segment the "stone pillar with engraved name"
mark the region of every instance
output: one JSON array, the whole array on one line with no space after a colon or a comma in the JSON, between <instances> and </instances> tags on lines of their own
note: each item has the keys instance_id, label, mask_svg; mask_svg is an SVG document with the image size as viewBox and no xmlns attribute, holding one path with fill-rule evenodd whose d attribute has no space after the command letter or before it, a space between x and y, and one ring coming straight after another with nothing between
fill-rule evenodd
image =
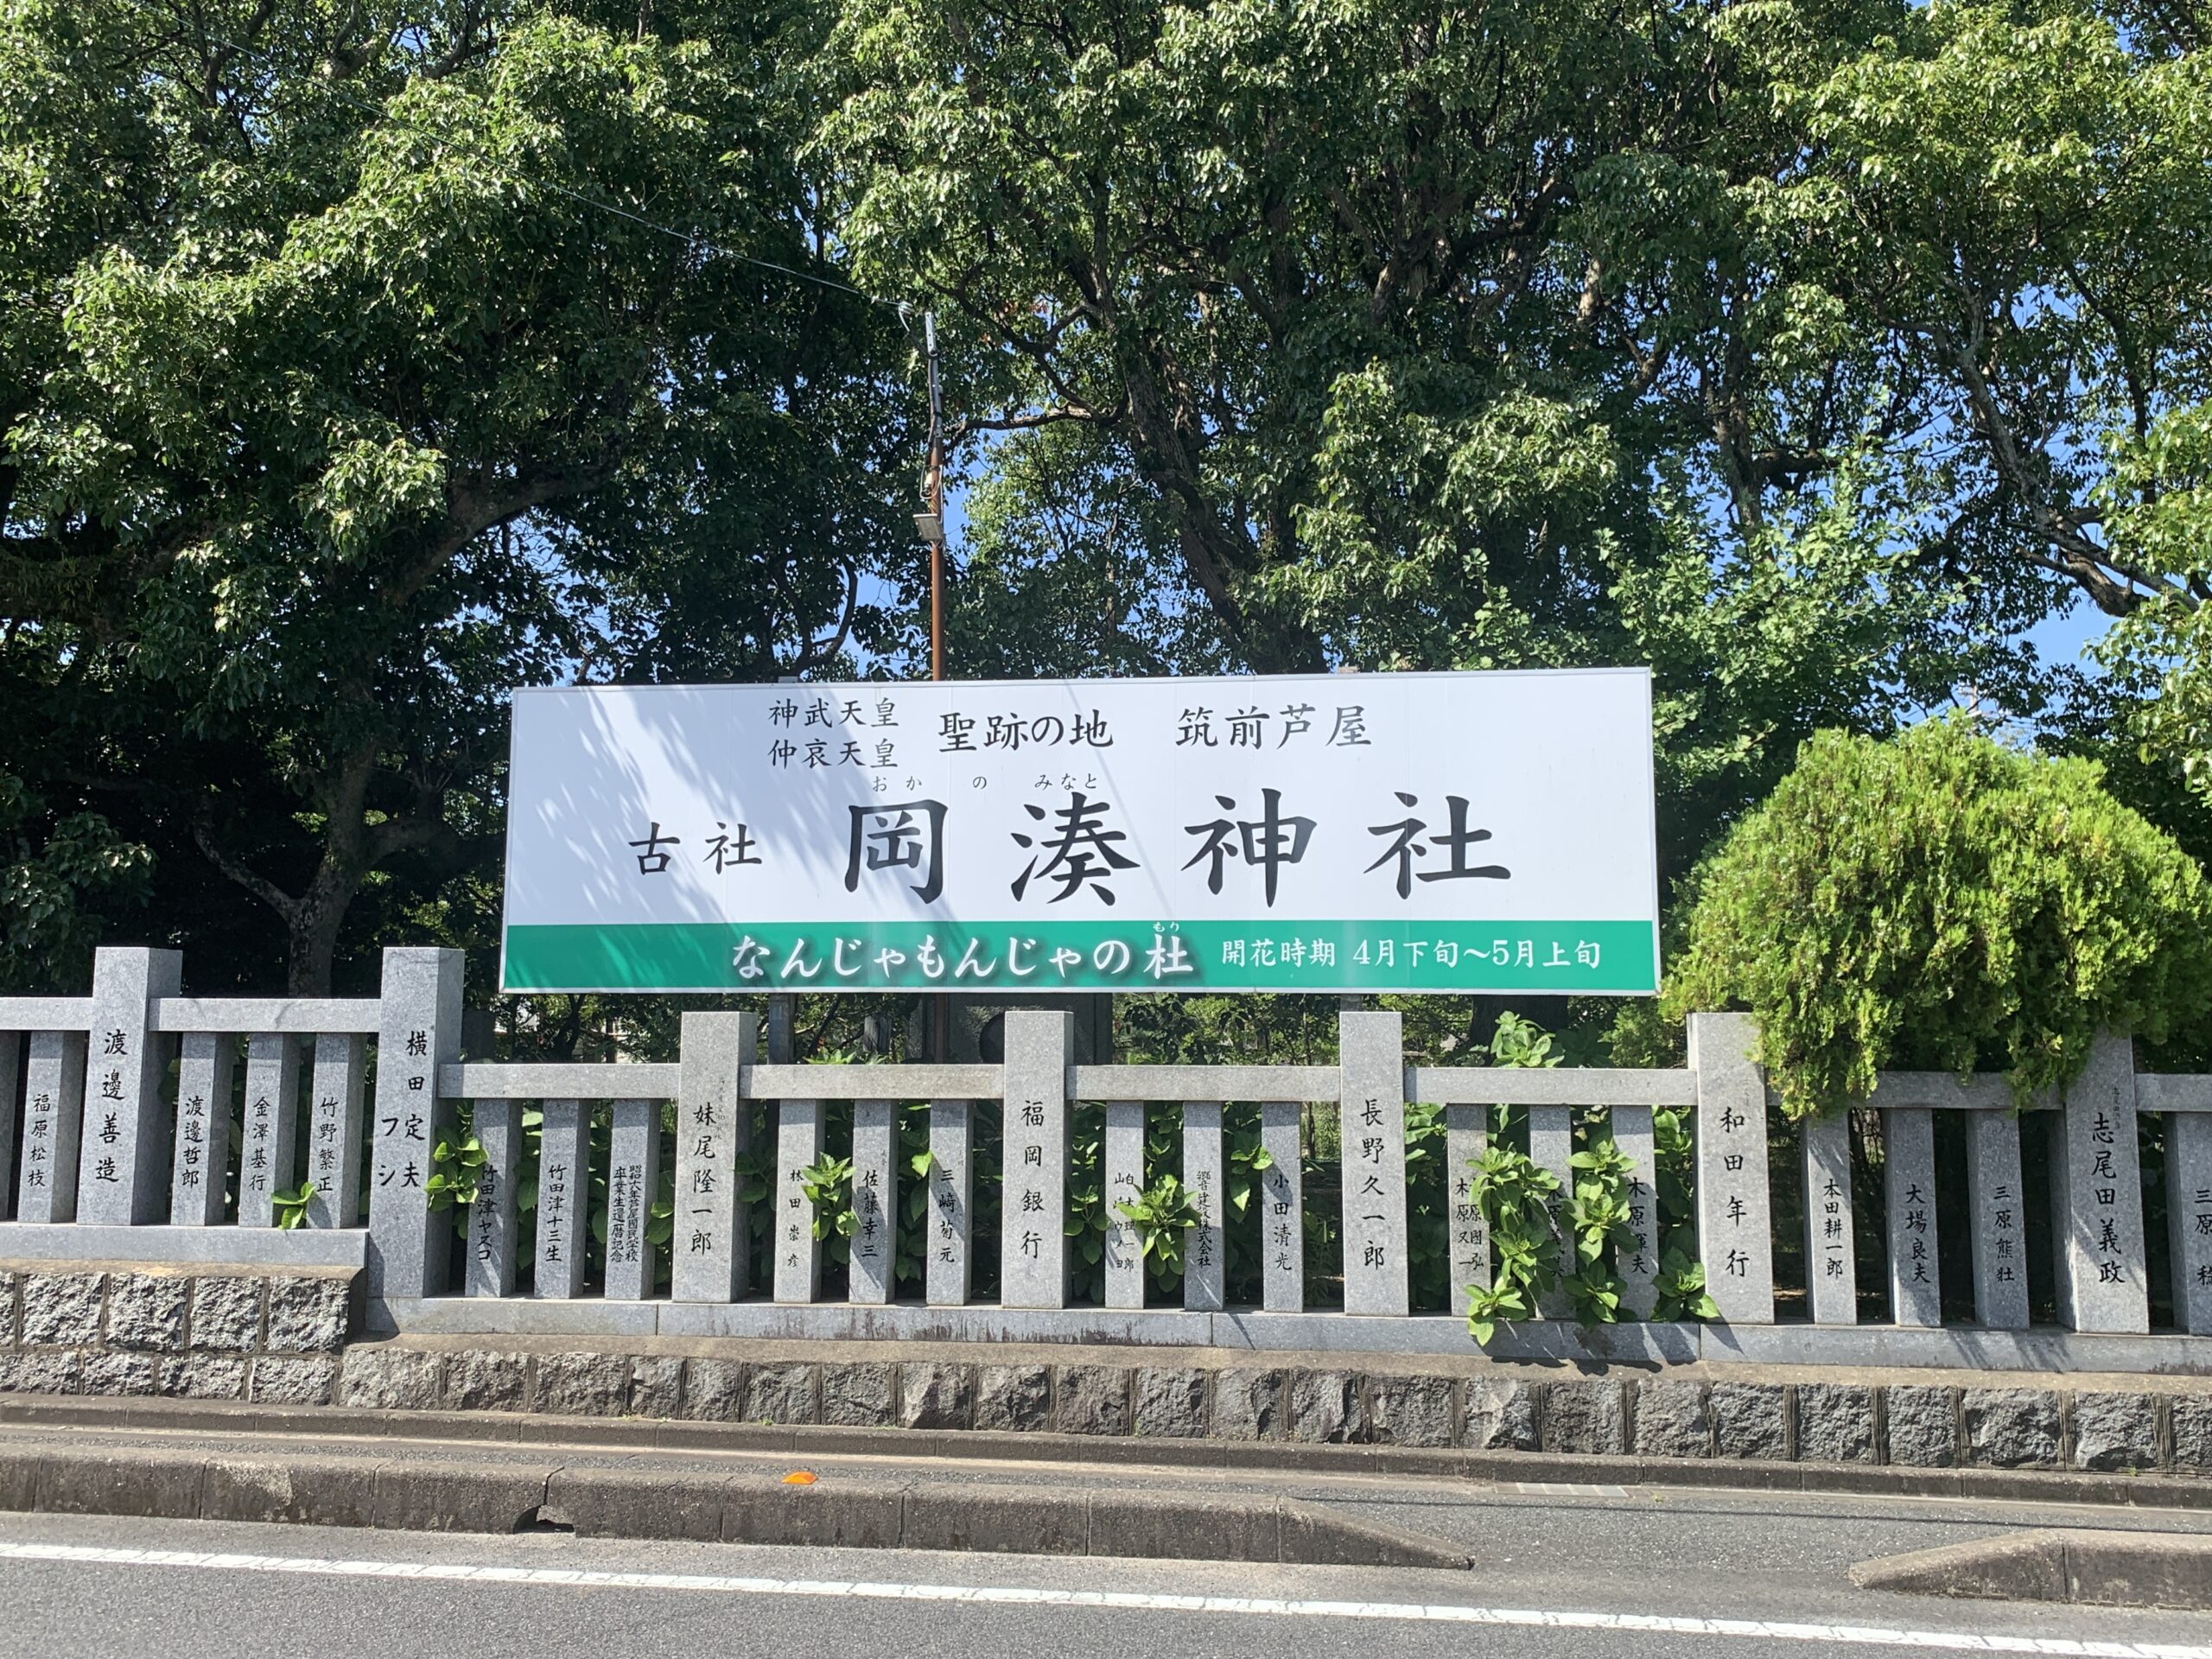
<instances>
[{"instance_id":1,"label":"stone pillar with engraved name","mask_svg":"<svg viewBox=\"0 0 2212 1659\"><path fill-rule=\"evenodd\" d=\"M925 1301L931 1306L965 1306L971 1288L973 1102L963 1100L937 1100L931 1103L929 1122L930 1166L926 1226Z\"/></svg>"},{"instance_id":2,"label":"stone pillar with engraved name","mask_svg":"<svg viewBox=\"0 0 2212 1659\"><path fill-rule=\"evenodd\" d=\"M1071 1125L1066 1074L1071 1058L1071 1017L1062 1011L1008 1010L1005 1025L1001 1302L1008 1308L1058 1308L1066 1306L1069 1275L1065 1229L1066 1169Z\"/></svg>"},{"instance_id":3,"label":"stone pillar with engraved name","mask_svg":"<svg viewBox=\"0 0 2212 1659\"><path fill-rule=\"evenodd\" d=\"M364 1105L364 1040L359 1033L325 1033L315 1036L310 1077L312 1101L308 1121L308 1178L314 1188L307 1207L307 1224L315 1228L349 1228L359 1224L361 1130Z\"/></svg>"},{"instance_id":4,"label":"stone pillar with engraved name","mask_svg":"<svg viewBox=\"0 0 2212 1659\"><path fill-rule=\"evenodd\" d=\"M2058 1231L2053 1252L2060 1322L2081 1332L2146 1333L2148 1306L2132 1042L2126 1036L2107 1033L2095 1039L2086 1070L2064 1091L2051 1140L2051 1191Z\"/></svg>"},{"instance_id":5,"label":"stone pillar with engraved name","mask_svg":"<svg viewBox=\"0 0 2212 1659\"><path fill-rule=\"evenodd\" d=\"M1642 1321L1651 1319L1657 1302L1659 1221L1656 1185L1656 1144L1652 1108L1618 1105L1610 1111L1612 1138L1628 1161L1628 1243L1616 1247L1616 1270L1624 1285L1622 1307L1624 1317Z\"/></svg>"},{"instance_id":6,"label":"stone pillar with engraved name","mask_svg":"<svg viewBox=\"0 0 2212 1659\"><path fill-rule=\"evenodd\" d=\"M1185 1243L1184 1305L1187 1311L1219 1312L1224 1305L1225 1243L1224 1203L1225 1179L1222 1103L1216 1102L1187 1102L1183 1108L1183 1182L1200 1219L1198 1225L1187 1230Z\"/></svg>"},{"instance_id":7,"label":"stone pillar with engraved name","mask_svg":"<svg viewBox=\"0 0 2212 1659\"><path fill-rule=\"evenodd\" d=\"M853 1151L853 1189L855 1230L850 1242L849 1299L855 1305L878 1306L890 1303L895 1288L898 1230L899 1219L897 1117L894 1103L887 1101L856 1101L854 1105Z\"/></svg>"},{"instance_id":8,"label":"stone pillar with engraved name","mask_svg":"<svg viewBox=\"0 0 2212 1659\"><path fill-rule=\"evenodd\" d=\"M1942 1324L1932 1112L1927 1108L1899 1107L1883 1110L1885 1205L1893 1322L1903 1326L1935 1327Z\"/></svg>"},{"instance_id":9,"label":"stone pillar with engraved name","mask_svg":"<svg viewBox=\"0 0 2212 1659\"><path fill-rule=\"evenodd\" d=\"M299 1040L290 1034L265 1033L251 1035L246 1044L246 1080L239 1188L239 1225L266 1228L276 1223L276 1193L293 1186L299 1101Z\"/></svg>"},{"instance_id":10,"label":"stone pillar with engraved name","mask_svg":"<svg viewBox=\"0 0 2212 1659\"><path fill-rule=\"evenodd\" d=\"M170 1218L173 1226L206 1226L219 1224L225 1217L227 1158L238 1040L229 1034L198 1032L182 1036L175 1128Z\"/></svg>"},{"instance_id":11,"label":"stone pillar with engraved name","mask_svg":"<svg viewBox=\"0 0 2212 1659\"><path fill-rule=\"evenodd\" d=\"M87 1039L85 1032L46 1030L31 1033L26 1072L22 1154L18 1179L17 1218L23 1222L64 1223L76 1220L80 1135L86 1076Z\"/></svg>"},{"instance_id":12,"label":"stone pillar with engraved name","mask_svg":"<svg viewBox=\"0 0 2212 1659\"><path fill-rule=\"evenodd\" d=\"M88 1224L137 1225L164 1220L169 1205L172 1121L162 1091L174 1042L152 1030L152 1002L179 994L181 957L178 951L140 947L99 947L95 955L89 1050L83 1090L85 1122L79 1152L77 1220Z\"/></svg>"},{"instance_id":13,"label":"stone pillar with engraved name","mask_svg":"<svg viewBox=\"0 0 2212 1659\"><path fill-rule=\"evenodd\" d=\"M1340 1117L1342 1149L1344 1310L1349 1314L1406 1315L1411 1311L1407 1242L1404 1082L1402 1015L1395 1012L1349 1010L1340 1013Z\"/></svg>"},{"instance_id":14,"label":"stone pillar with engraved name","mask_svg":"<svg viewBox=\"0 0 2212 1659\"><path fill-rule=\"evenodd\" d=\"M441 1098L441 1068L460 1062L465 956L459 950L398 946L385 951L380 1007L367 1260L367 1285L370 1296L410 1299L444 1294L449 1280L452 1230L447 1215L429 1209L427 1192L433 1149L451 1122L451 1113Z\"/></svg>"},{"instance_id":15,"label":"stone pillar with engraved name","mask_svg":"<svg viewBox=\"0 0 2212 1659\"><path fill-rule=\"evenodd\" d=\"M1103 1303L1108 1308L1141 1309L1145 1300L1145 1272L1141 1238L1135 1224L1122 1214L1119 1205L1138 1199L1145 1186L1145 1103L1134 1101L1104 1103L1103 1182L1106 1221L1103 1245Z\"/></svg>"},{"instance_id":16,"label":"stone pillar with engraved name","mask_svg":"<svg viewBox=\"0 0 2212 1659\"><path fill-rule=\"evenodd\" d=\"M1966 1112L1969 1215L1972 1220L1972 1269L1977 1319L1990 1329L2026 1329L2030 1313L2022 1221L2022 1161L2019 1122L2011 1111L1986 1109Z\"/></svg>"},{"instance_id":17,"label":"stone pillar with engraved name","mask_svg":"<svg viewBox=\"0 0 2212 1659\"><path fill-rule=\"evenodd\" d=\"M1805 1259L1810 1313L1815 1324L1850 1325L1857 1323L1855 1240L1851 1196L1851 1122L1847 1112L1840 1111L1807 1119L1801 1123L1806 1226Z\"/></svg>"},{"instance_id":18,"label":"stone pillar with engraved name","mask_svg":"<svg viewBox=\"0 0 2212 1659\"><path fill-rule=\"evenodd\" d=\"M677 1154L672 1207L671 1296L676 1302L729 1303L746 1294L750 1268L750 1208L741 1198L737 1160L751 1150L750 1076L759 1042L759 1018L748 1013L686 1013L682 1017L677 1123Z\"/></svg>"},{"instance_id":19,"label":"stone pillar with engraved name","mask_svg":"<svg viewBox=\"0 0 2212 1659\"><path fill-rule=\"evenodd\" d=\"M1263 1306L1267 1312L1301 1312L1304 1308L1304 1249L1302 1172L1302 1103L1294 1102L1262 1103L1262 1144L1271 1160L1260 1181Z\"/></svg>"},{"instance_id":20,"label":"stone pillar with engraved name","mask_svg":"<svg viewBox=\"0 0 2212 1659\"><path fill-rule=\"evenodd\" d=\"M648 1237L652 1208L658 1197L663 1105L659 1100L614 1100L611 1108L608 1217L604 1293L609 1300L643 1300L653 1296L656 1278L655 1250Z\"/></svg>"},{"instance_id":21,"label":"stone pillar with engraved name","mask_svg":"<svg viewBox=\"0 0 2212 1659\"><path fill-rule=\"evenodd\" d=\"M1697 1103L1694 1122L1697 1221L1700 1255L1707 1269L1708 1293L1727 1323L1766 1325L1775 1322L1764 1077L1753 1056L1756 1030L1748 1014L1698 1013L1688 1017L1689 1062L1696 1078Z\"/></svg>"},{"instance_id":22,"label":"stone pillar with engraved name","mask_svg":"<svg viewBox=\"0 0 2212 1659\"><path fill-rule=\"evenodd\" d=\"M514 1294L518 1252L517 1188L522 1140L520 1102L508 1099L485 1099L474 1103L473 1128L485 1154L467 1218L468 1236L463 1280L467 1296L499 1299Z\"/></svg>"}]
</instances>

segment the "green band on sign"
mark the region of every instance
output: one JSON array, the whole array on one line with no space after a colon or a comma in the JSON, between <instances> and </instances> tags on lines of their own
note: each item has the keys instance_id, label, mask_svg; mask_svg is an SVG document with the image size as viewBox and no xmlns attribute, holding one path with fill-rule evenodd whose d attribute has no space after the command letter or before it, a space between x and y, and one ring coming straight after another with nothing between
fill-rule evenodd
<instances>
[{"instance_id":1,"label":"green band on sign","mask_svg":"<svg viewBox=\"0 0 2212 1659\"><path fill-rule=\"evenodd\" d=\"M1402 922L1315 921L1256 923L1018 922L735 925L728 923L517 925L505 930L504 988L519 991L969 990L994 992L1106 990L1649 994L1656 990L1654 926L1644 920L1457 923L1413 930Z\"/></svg>"}]
</instances>

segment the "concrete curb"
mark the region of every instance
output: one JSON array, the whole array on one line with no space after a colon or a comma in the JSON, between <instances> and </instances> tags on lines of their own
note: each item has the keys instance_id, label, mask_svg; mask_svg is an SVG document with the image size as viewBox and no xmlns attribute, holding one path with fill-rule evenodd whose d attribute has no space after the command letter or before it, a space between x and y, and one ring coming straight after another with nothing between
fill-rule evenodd
<instances>
[{"instance_id":1,"label":"concrete curb","mask_svg":"<svg viewBox=\"0 0 2212 1659\"><path fill-rule=\"evenodd\" d=\"M2047 1529L1872 1560L1853 1566L1849 1577L1862 1588L1957 1598L2052 1601L2144 1609L2212 1610L2212 1538Z\"/></svg>"},{"instance_id":2,"label":"concrete curb","mask_svg":"<svg viewBox=\"0 0 2212 1659\"><path fill-rule=\"evenodd\" d=\"M787 1484L765 1475L502 1463L64 1446L36 1450L0 1446L0 1509L24 1511L503 1534L558 1529L582 1535L823 1548L863 1548L1465 1569L1466 1552L1423 1535L1352 1521L1318 1505L1262 1495L1165 1493L956 1483L895 1483L822 1474L810 1484Z\"/></svg>"},{"instance_id":3,"label":"concrete curb","mask_svg":"<svg viewBox=\"0 0 2212 1659\"><path fill-rule=\"evenodd\" d=\"M976 1462L1059 1462L1180 1469L1381 1474L1507 1484L1563 1483L1953 1497L2158 1509L2212 1510L2212 1480L2059 1471L1741 1461L1342 1444L1127 1438L1044 1433L779 1425L639 1418L565 1418L524 1412L392 1410L341 1407L285 1407L176 1398L0 1395L0 1427L80 1427L108 1429L294 1435L301 1438L404 1439L577 1447L781 1452L801 1458L840 1455L937 1459Z\"/></svg>"}]
</instances>

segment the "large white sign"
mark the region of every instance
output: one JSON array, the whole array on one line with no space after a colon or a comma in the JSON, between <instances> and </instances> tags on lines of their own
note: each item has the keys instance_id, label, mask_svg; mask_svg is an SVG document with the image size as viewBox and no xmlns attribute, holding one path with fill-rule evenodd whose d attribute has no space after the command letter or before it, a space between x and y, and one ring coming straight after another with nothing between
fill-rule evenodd
<instances>
[{"instance_id":1,"label":"large white sign","mask_svg":"<svg viewBox=\"0 0 2212 1659\"><path fill-rule=\"evenodd\" d=\"M503 976L509 990L1179 989L1649 994L1657 988L1657 918L1649 672L1634 670L1133 680L840 683L524 690L515 694Z\"/></svg>"}]
</instances>

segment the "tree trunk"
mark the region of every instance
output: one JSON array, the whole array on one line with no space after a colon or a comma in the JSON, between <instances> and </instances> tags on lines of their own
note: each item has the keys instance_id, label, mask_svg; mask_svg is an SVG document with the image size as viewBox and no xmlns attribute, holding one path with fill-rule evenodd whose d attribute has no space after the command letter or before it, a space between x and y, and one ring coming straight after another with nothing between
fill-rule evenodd
<instances>
[{"instance_id":1,"label":"tree trunk","mask_svg":"<svg viewBox=\"0 0 2212 1659\"><path fill-rule=\"evenodd\" d=\"M340 866L333 852L327 849L306 893L295 901L285 918L288 926L287 991L291 995L319 998L330 996L337 940L351 902L359 889L363 872Z\"/></svg>"}]
</instances>

